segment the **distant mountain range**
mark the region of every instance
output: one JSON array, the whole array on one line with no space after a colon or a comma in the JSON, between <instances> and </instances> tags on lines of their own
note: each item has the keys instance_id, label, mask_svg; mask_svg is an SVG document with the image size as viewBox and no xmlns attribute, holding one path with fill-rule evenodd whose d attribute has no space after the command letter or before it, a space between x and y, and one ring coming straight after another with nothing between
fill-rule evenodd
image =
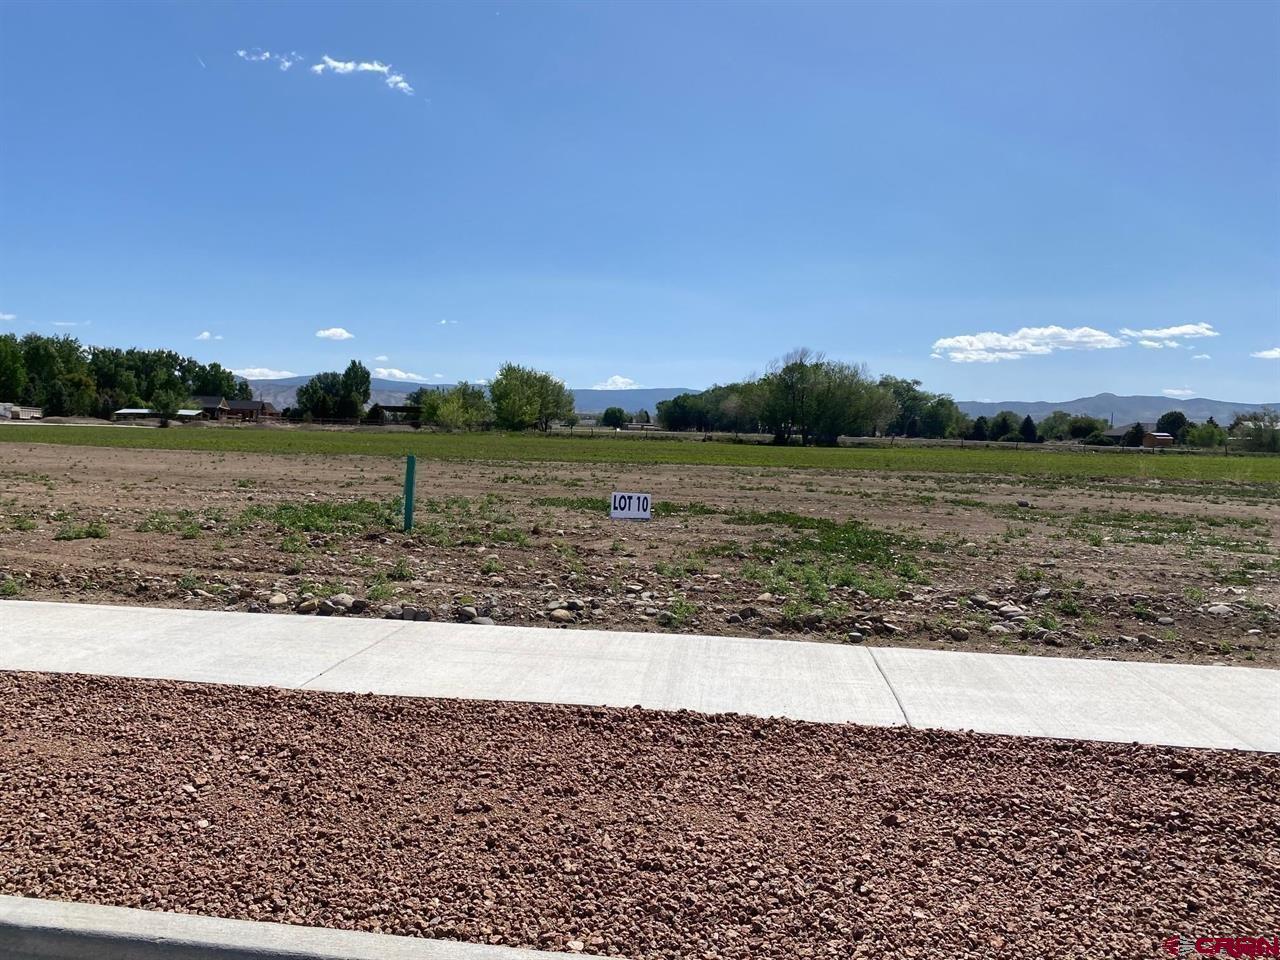
<instances>
[{"instance_id":1,"label":"distant mountain range","mask_svg":"<svg viewBox=\"0 0 1280 960\"><path fill-rule=\"evenodd\" d=\"M1280 409L1280 402L1252 404L1201 398L1180 399L1163 396L1121 396L1111 393L1102 393L1097 395L1059 402L1031 401L958 401L958 406L969 416L991 416L1007 409L1021 416L1030 415L1037 421L1057 410L1096 417L1111 421L1116 425L1155 421L1166 412L1180 409L1191 421L1202 422L1211 416L1225 426L1239 413L1254 411L1264 406Z\"/></svg>"},{"instance_id":2,"label":"distant mountain range","mask_svg":"<svg viewBox=\"0 0 1280 960\"><path fill-rule=\"evenodd\" d=\"M578 414L600 413L610 406L618 406L629 412L646 410L653 414L659 401L670 399L682 393L697 392L690 388L673 387L669 388L643 388L618 390L572 389ZM279 411L295 405L297 388L309 380L310 376L304 375L280 379L248 379L255 398L271 402ZM428 384L372 378L370 404L403 405L408 394L422 386L447 390L455 384Z\"/></svg>"}]
</instances>

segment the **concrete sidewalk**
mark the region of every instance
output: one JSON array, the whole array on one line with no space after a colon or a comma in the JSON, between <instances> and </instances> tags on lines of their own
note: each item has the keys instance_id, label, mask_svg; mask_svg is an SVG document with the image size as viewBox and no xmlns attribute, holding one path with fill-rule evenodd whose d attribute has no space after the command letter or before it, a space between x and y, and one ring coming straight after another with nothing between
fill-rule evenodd
<instances>
[{"instance_id":1,"label":"concrete sidewalk","mask_svg":"<svg viewBox=\"0 0 1280 960\"><path fill-rule=\"evenodd\" d=\"M0 895L0 956L10 960L550 960L567 954L437 940L183 914Z\"/></svg>"},{"instance_id":2,"label":"concrete sidewalk","mask_svg":"<svg viewBox=\"0 0 1280 960\"><path fill-rule=\"evenodd\" d=\"M795 641L309 617L3 600L0 604L0 669L80 673L433 697L627 706L785 716L809 721L911 726L998 733L1280 752L1280 671L1231 667L1175 665L836 645Z\"/></svg>"}]
</instances>

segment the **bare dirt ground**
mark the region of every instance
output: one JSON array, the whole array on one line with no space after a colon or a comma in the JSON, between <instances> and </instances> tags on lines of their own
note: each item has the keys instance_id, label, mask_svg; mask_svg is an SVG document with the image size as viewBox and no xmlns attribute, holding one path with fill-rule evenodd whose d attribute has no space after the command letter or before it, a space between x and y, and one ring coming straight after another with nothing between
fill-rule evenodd
<instances>
[{"instance_id":1,"label":"bare dirt ground","mask_svg":"<svg viewBox=\"0 0 1280 960\"><path fill-rule=\"evenodd\" d=\"M400 493L402 464L392 459L343 456L278 456L5 444L0 447L0 597L259 611L265 613L354 615L758 636L1053 655L1280 666L1280 492L1275 485L1062 479L743 468L420 462L416 530L400 533L388 506ZM615 489L649 492L662 506L649 523L610 522L603 501Z\"/></svg>"},{"instance_id":2,"label":"bare dirt ground","mask_svg":"<svg viewBox=\"0 0 1280 960\"><path fill-rule=\"evenodd\" d=\"M1266 755L805 723L738 716L379 697L86 677L0 673L0 893L655 960L928 957L1147 958L1170 936L1274 936L1280 926L1280 758Z\"/></svg>"}]
</instances>

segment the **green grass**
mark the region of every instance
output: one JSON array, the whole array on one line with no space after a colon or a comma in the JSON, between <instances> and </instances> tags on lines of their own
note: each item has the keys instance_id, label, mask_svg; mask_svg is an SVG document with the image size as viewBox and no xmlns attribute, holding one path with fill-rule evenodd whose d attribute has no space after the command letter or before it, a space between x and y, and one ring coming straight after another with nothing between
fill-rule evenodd
<instances>
[{"instance_id":1,"label":"green grass","mask_svg":"<svg viewBox=\"0 0 1280 960\"><path fill-rule=\"evenodd\" d=\"M84 539L105 539L110 535L106 524L101 521L91 521L84 524L68 523L62 526L55 534L54 539L60 541L66 541Z\"/></svg>"},{"instance_id":2,"label":"green grass","mask_svg":"<svg viewBox=\"0 0 1280 960\"><path fill-rule=\"evenodd\" d=\"M1216 456L1070 451L973 449L925 447L810 448L657 439L565 437L518 434L418 434L326 431L298 429L126 429L108 426L73 426L9 425L0 431L0 442L259 453L401 456L411 453L424 460L465 460L722 465L729 466L810 468L902 472L1000 474L1033 477L1123 477L1280 483L1280 456Z\"/></svg>"},{"instance_id":3,"label":"green grass","mask_svg":"<svg viewBox=\"0 0 1280 960\"><path fill-rule=\"evenodd\" d=\"M7 598L13 598L18 596L21 592L21 584L15 578L10 577L0 581L0 597Z\"/></svg>"},{"instance_id":4,"label":"green grass","mask_svg":"<svg viewBox=\"0 0 1280 960\"><path fill-rule=\"evenodd\" d=\"M295 533L309 532L330 533L345 533L394 528L400 518L401 506L399 501L384 502L361 499L347 502L307 501L250 507L241 513L240 521L245 524L263 523L273 525L280 531Z\"/></svg>"}]
</instances>

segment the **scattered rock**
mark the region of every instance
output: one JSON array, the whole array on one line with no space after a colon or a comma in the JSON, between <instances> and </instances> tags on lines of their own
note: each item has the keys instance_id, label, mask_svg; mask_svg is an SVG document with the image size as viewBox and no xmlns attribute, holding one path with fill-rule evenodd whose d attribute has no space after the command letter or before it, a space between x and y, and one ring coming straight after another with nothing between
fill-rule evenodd
<instances>
[{"instance_id":1,"label":"scattered rock","mask_svg":"<svg viewBox=\"0 0 1280 960\"><path fill-rule=\"evenodd\" d=\"M949 631L949 635L954 641L963 642L970 639L970 630L960 626L954 626Z\"/></svg>"},{"instance_id":2,"label":"scattered rock","mask_svg":"<svg viewBox=\"0 0 1280 960\"><path fill-rule=\"evenodd\" d=\"M345 611L351 610L356 602L355 598L349 593L338 593L328 597L328 603Z\"/></svg>"},{"instance_id":3,"label":"scattered rock","mask_svg":"<svg viewBox=\"0 0 1280 960\"><path fill-rule=\"evenodd\" d=\"M268 607L275 609L280 609L289 606L289 599L287 595L278 592L272 594L269 598L267 602Z\"/></svg>"},{"instance_id":4,"label":"scattered rock","mask_svg":"<svg viewBox=\"0 0 1280 960\"><path fill-rule=\"evenodd\" d=\"M575 616L573 612L564 608L559 608L549 612L548 617L551 621L558 623L569 623L575 621Z\"/></svg>"},{"instance_id":5,"label":"scattered rock","mask_svg":"<svg viewBox=\"0 0 1280 960\"><path fill-rule=\"evenodd\" d=\"M302 614L308 614L316 612L318 608L318 601L314 598L304 598L295 607L295 612Z\"/></svg>"}]
</instances>

